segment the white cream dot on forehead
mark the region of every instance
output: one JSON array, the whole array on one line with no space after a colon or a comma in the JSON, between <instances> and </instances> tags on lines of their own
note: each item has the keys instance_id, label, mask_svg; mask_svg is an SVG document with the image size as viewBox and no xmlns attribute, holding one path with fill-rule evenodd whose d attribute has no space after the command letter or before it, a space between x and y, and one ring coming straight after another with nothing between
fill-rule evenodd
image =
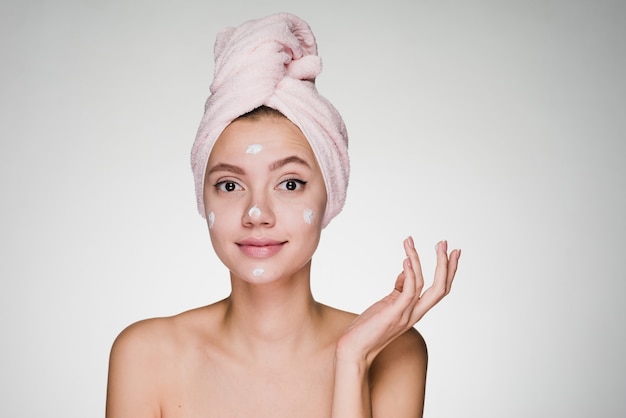
<instances>
[{"instance_id":1,"label":"white cream dot on forehead","mask_svg":"<svg viewBox=\"0 0 626 418\"><path fill-rule=\"evenodd\" d=\"M248 214L250 217L257 218L261 215L261 210L255 205L249 209Z\"/></svg>"},{"instance_id":2,"label":"white cream dot on forehead","mask_svg":"<svg viewBox=\"0 0 626 418\"><path fill-rule=\"evenodd\" d=\"M305 222L308 224L312 224L313 220L315 216L314 212L310 209L305 209L303 213L303 217Z\"/></svg>"},{"instance_id":3,"label":"white cream dot on forehead","mask_svg":"<svg viewBox=\"0 0 626 418\"><path fill-rule=\"evenodd\" d=\"M214 224L215 219L215 215L212 211L208 213L208 225L209 229L212 229Z\"/></svg>"},{"instance_id":4,"label":"white cream dot on forehead","mask_svg":"<svg viewBox=\"0 0 626 418\"><path fill-rule=\"evenodd\" d=\"M253 276L257 277L261 276L264 272L264 269L260 268L257 268L252 271Z\"/></svg>"},{"instance_id":5,"label":"white cream dot on forehead","mask_svg":"<svg viewBox=\"0 0 626 418\"><path fill-rule=\"evenodd\" d=\"M261 144L252 144L248 146L246 150L246 154L251 154L253 155L259 153L262 149L263 148Z\"/></svg>"}]
</instances>

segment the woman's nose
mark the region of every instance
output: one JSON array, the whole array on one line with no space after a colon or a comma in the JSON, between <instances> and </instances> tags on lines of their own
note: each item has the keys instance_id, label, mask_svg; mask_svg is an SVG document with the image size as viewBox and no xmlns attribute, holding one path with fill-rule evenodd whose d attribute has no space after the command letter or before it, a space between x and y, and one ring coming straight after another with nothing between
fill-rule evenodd
<instances>
[{"instance_id":1,"label":"woman's nose","mask_svg":"<svg viewBox=\"0 0 626 418\"><path fill-rule=\"evenodd\" d=\"M273 226L275 221L274 215L272 210L269 204L265 201L258 201L255 203L253 203L247 207L244 211L242 219L244 226Z\"/></svg>"}]
</instances>

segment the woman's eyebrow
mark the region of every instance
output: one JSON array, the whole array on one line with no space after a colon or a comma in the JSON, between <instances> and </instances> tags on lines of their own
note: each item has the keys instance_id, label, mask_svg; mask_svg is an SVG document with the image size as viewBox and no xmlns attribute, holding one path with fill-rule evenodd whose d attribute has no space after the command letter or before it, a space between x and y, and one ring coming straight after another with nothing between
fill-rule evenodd
<instances>
[{"instance_id":1,"label":"woman's eyebrow","mask_svg":"<svg viewBox=\"0 0 626 418\"><path fill-rule=\"evenodd\" d=\"M299 157L294 155L295 156L290 156L280 160L278 160L274 162L270 165L270 171L273 171L278 169L288 164L293 163L300 164L306 166L307 168L311 168L309 164L306 161Z\"/></svg>"},{"instance_id":2,"label":"woman's eyebrow","mask_svg":"<svg viewBox=\"0 0 626 418\"><path fill-rule=\"evenodd\" d=\"M237 166L229 164L223 163L218 163L212 167L207 171L207 175L211 174L215 172L224 171L231 172L235 174L241 175L245 175L245 171L241 168Z\"/></svg>"}]
</instances>

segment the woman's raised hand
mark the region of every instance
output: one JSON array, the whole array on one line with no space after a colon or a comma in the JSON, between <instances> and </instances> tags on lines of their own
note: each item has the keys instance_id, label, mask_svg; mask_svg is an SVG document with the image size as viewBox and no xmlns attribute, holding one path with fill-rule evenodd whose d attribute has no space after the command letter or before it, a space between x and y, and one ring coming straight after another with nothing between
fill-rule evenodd
<instances>
[{"instance_id":1,"label":"woman's raised hand","mask_svg":"<svg viewBox=\"0 0 626 418\"><path fill-rule=\"evenodd\" d=\"M403 263L403 270L397 277L394 290L388 295L371 306L355 319L338 342L337 355L342 358L351 358L358 361L365 361L367 366L371 365L376 355L395 339L413 326L450 291L457 267L461 251L455 249L448 255L446 241L440 241L436 246L437 261L434 279L432 286L423 291L424 283L420 261L412 238L408 237L404 242L404 248L407 256Z\"/></svg>"}]
</instances>

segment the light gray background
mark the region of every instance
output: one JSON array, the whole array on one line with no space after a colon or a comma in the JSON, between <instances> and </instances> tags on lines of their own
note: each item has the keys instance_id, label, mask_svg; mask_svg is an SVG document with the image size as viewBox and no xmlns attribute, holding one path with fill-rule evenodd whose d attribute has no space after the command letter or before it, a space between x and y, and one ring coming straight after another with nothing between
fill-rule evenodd
<instances>
[{"instance_id":1,"label":"light gray background","mask_svg":"<svg viewBox=\"0 0 626 418\"><path fill-rule=\"evenodd\" d=\"M417 325L429 343L430 357L426 417L617 417L626 415L624 271L626 200L626 9L624 1L265 1L29 1L9 0L0 5L0 114L2 118L0 153L0 327L0 415L8 417L103 417L109 348L116 335L130 323L147 317L169 315L218 300L228 294L227 272L212 253L205 225L196 212L188 155L212 76L212 45L218 29L278 11L299 13L315 30L325 67L317 86L341 111L350 131L353 172L346 208L324 233L314 264L314 293L319 300L358 313L390 290L403 258L401 239L412 233L431 278L436 240L445 239L464 250L453 293Z\"/></svg>"}]
</instances>

